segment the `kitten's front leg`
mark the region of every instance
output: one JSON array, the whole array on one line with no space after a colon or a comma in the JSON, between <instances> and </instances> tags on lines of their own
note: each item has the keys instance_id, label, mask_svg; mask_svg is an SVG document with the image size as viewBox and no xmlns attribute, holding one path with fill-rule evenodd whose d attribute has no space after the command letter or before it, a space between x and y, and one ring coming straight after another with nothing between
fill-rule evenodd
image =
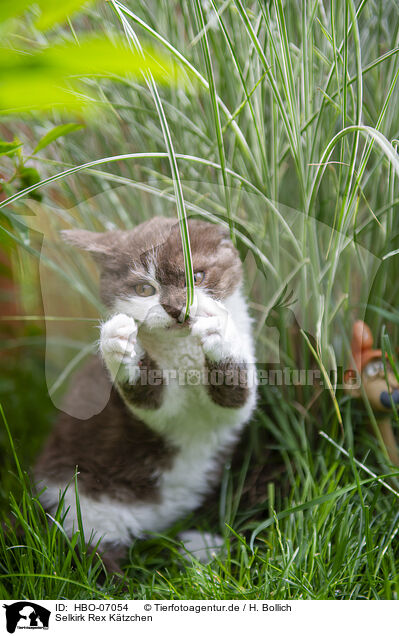
<instances>
[{"instance_id":1,"label":"kitten's front leg","mask_svg":"<svg viewBox=\"0 0 399 636\"><path fill-rule=\"evenodd\" d=\"M202 296L198 305L195 316L190 316L192 323L192 333L200 339L204 353L209 360L216 363L220 362L231 361L238 363L249 363L254 361L250 342L249 338L249 334L239 332L230 313L221 303L209 297Z\"/></svg>"},{"instance_id":2,"label":"kitten's front leg","mask_svg":"<svg viewBox=\"0 0 399 636\"><path fill-rule=\"evenodd\" d=\"M230 313L218 302L208 297L199 309L199 315L193 319L192 333L200 339L205 356L209 373L209 393L213 401L222 406L237 408L241 407L250 401L254 402L256 380L255 375L254 356L252 350L252 345L249 334L239 332Z\"/></svg>"},{"instance_id":3,"label":"kitten's front leg","mask_svg":"<svg viewBox=\"0 0 399 636\"><path fill-rule=\"evenodd\" d=\"M141 346L137 339L138 328L134 319L124 314L117 314L101 325L100 346L100 350L106 366L113 382L124 383L129 380L136 380L135 376L139 375L139 365L145 354L144 350Z\"/></svg>"},{"instance_id":4,"label":"kitten's front leg","mask_svg":"<svg viewBox=\"0 0 399 636\"><path fill-rule=\"evenodd\" d=\"M120 393L128 405L152 409L157 408L161 405L163 396L163 380L161 372L141 345L138 339L138 327L133 318L124 314L117 314L101 326L100 347L101 353L112 380L116 385Z\"/></svg>"}]
</instances>

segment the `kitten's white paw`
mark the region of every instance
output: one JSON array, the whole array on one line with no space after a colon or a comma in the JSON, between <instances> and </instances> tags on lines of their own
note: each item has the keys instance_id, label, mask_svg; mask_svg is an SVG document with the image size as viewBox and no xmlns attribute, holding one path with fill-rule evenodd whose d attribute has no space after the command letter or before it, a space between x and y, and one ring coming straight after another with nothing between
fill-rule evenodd
<instances>
[{"instance_id":1,"label":"kitten's white paw","mask_svg":"<svg viewBox=\"0 0 399 636\"><path fill-rule=\"evenodd\" d=\"M100 350L104 360L113 380L122 374L127 376L131 375L131 367L137 367L139 360L144 356L144 351L137 340L138 328L133 318L123 314L117 314L101 325L100 346Z\"/></svg>"},{"instance_id":2,"label":"kitten's white paw","mask_svg":"<svg viewBox=\"0 0 399 636\"><path fill-rule=\"evenodd\" d=\"M184 546L179 549L180 553L187 555L187 552L202 563L208 563L221 553L224 545L224 541L222 537L218 535L206 532L202 532L195 530L190 530L180 533L179 537Z\"/></svg>"},{"instance_id":3,"label":"kitten's white paw","mask_svg":"<svg viewBox=\"0 0 399 636\"><path fill-rule=\"evenodd\" d=\"M219 362L226 359L233 359L239 361L242 359L241 350L241 339L232 319L228 312L216 300L208 299L213 302L208 302L206 307L193 319L192 333L199 338L204 352L207 357L215 362Z\"/></svg>"}]
</instances>

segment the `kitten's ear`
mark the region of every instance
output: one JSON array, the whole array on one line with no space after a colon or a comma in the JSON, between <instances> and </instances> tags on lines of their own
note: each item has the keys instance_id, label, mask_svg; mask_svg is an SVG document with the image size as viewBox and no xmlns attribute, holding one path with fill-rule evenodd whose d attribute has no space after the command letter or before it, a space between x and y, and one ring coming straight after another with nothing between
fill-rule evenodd
<instances>
[{"instance_id":1,"label":"kitten's ear","mask_svg":"<svg viewBox=\"0 0 399 636\"><path fill-rule=\"evenodd\" d=\"M84 250L90 252L97 261L101 261L103 257L108 256L112 253L108 233L100 233L84 230L76 229L78 230L64 230L60 232L62 239L69 244Z\"/></svg>"}]
</instances>

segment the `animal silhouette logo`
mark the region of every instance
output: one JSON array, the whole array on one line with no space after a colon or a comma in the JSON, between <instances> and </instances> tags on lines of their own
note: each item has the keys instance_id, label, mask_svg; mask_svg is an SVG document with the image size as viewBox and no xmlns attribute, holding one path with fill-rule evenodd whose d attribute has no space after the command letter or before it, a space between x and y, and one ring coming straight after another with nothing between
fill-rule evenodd
<instances>
[{"instance_id":1,"label":"animal silhouette logo","mask_svg":"<svg viewBox=\"0 0 399 636\"><path fill-rule=\"evenodd\" d=\"M20 629L48 629L49 620L51 612L45 608L35 603L28 601L20 601L8 605L4 604L3 606L6 612L6 626L8 633L13 634L17 628Z\"/></svg>"}]
</instances>

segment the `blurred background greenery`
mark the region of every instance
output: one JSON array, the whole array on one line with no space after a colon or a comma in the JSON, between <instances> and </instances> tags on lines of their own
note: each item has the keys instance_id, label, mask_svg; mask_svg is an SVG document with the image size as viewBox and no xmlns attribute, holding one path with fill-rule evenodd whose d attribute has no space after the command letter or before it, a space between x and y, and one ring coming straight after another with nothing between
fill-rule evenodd
<instances>
[{"instance_id":1,"label":"blurred background greenery","mask_svg":"<svg viewBox=\"0 0 399 636\"><path fill-rule=\"evenodd\" d=\"M162 84L166 82L173 85L183 80L171 57L149 45L147 51L133 52L118 29L104 29L100 10L92 8L95 3L70 0L60 5L48 0L33 2L21 0L16 2L2 2L0 9L0 29L2 40L0 53L0 202L38 183L47 176L59 171L66 157L58 154L67 135L78 142L76 131L91 129L96 136L103 122L102 91L93 90L98 74L110 81L144 81L142 70L144 61L146 70ZM39 266L43 236L40 232L40 224L30 228L25 217L35 215L29 208L29 202L50 202L69 209L77 199L54 189L48 200L39 189L29 193L27 204L4 207L1 213L0 290L1 336L1 401L13 422L13 429L23 464L29 467L56 412L49 397L45 374L46 341ZM3 429L1 435L2 463L1 498L8 501L9 493L8 475L10 454ZM57 288L59 308L58 314L62 317L62 295ZM76 30L71 22L76 17ZM49 222L42 218L45 227Z\"/></svg>"},{"instance_id":2,"label":"blurred background greenery","mask_svg":"<svg viewBox=\"0 0 399 636\"><path fill-rule=\"evenodd\" d=\"M394 349L399 339L398 284L399 230L398 214L399 62L399 25L397 4L392 0L274 2L197 0L133 0L83 3L75 0L59 6L48 1L33 2L3 2L0 9L0 171L2 204L0 210L2 331L0 361L0 395L23 467L28 468L50 427L72 372L95 347L97 322L103 311L97 296L97 271L90 259L60 246L59 230L75 226L95 230L129 228L157 214L179 217L185 243L184 218L192 215L228 225L244 260L249 301L254 320L259 366L267 369L270 364L295 369L316 368L327 374L349 364L352 321L360 317L370 324L377 344L385 333ZM262 448L256 442L259 431L268 430L270 445L287 471L292 500L299 500L297 477L312 485L302 497L311 497L330 460L343 457L326 441L316 441L321 428L378 472L390 470L384 452L366 430L363 405L351 403L332 377L331 386L268 386L261 388L258 414L253 423L249 449L262 460ZM10 488L16 487L6 434L0 428L1 470L1 497L5 507Z\"/></svg>"}]
</instances>

